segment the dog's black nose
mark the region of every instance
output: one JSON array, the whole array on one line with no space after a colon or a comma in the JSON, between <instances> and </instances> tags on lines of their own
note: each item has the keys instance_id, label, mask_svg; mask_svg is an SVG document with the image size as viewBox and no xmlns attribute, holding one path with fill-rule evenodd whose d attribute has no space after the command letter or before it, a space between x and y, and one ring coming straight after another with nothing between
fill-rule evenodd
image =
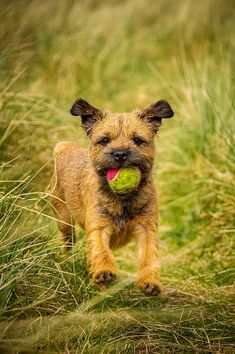
<instances>
[{"instance_id":1,"label":"dog's black nose","mask_svg":"<svg viewBox=\"0 0 235 354\"><path fill-rule=\"evenodd\" d=\"M116 161L121 162L125 161L127 158L129 153L127 152L129 151L122 151L121 150L113 152L113 156Z\"/></svg>"}]
</instances>

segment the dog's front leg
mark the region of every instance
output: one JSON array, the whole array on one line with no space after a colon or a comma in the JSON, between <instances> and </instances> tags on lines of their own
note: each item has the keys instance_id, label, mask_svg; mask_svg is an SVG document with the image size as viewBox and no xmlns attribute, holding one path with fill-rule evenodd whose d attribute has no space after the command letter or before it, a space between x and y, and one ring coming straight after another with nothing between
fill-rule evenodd
<instances>
[{"instance_id":1,"label":"dog's front leg","mask_svg":"<svg viewBox=\"0 0 235 354\"><path fill-rule=\"evenodd\" d=\"M160 293L160 283L158 271L158 254L156 234L156 226L152 223L145 223L139 224L136 228L136 235L138 251L139 266L139 270L138 279L137 283L140 289L147 295L156 295Z\"/></svg>"},{"instance_id":2,"label":"dog's front leg","mask_svg":"<svg viewBox=\"0 0 235 354\"><path fill-rule=\"evenodd\" d=\"M113 255L109 246L109 243L112 231L110 227L111 226L90 225L87 233L88 241L89 254L90 264L90 270L92 275L92 279L95 283L100 284L104 284L108 283L112 281L116 278L116 267Z\"/></svg>"}]
</instances>

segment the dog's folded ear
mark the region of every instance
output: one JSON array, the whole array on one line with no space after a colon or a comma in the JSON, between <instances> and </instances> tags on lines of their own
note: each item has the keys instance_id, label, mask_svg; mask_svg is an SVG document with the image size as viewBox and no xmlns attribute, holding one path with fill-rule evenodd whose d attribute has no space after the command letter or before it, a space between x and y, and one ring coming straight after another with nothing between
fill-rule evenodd
<instances>
[{"instance_id":1,"label":"dog's folded ear","mask_svg":"<svg viewBox=\"0 0 235 354\"><path fill-rule=\"evenodd\" d=\"M94 125L97 121L101 120L103 115L102 111L96 108L91 105L86 101L80 98L74 102L74 103L70 111L71 114L75 116L81 116L82 120L82 126L89 136L91 132Z\"/></svg>"},{"instance_id":2,"label":"dog's folded ear","mask_svg":"<svg viewBox=\"0 0 235 354\"><path fill-rule=\"evenodd\" d=\"M173 117L174 113L171 107L167 101L165 100L160 100L152 104L141 112L140 118L144 120L151 125L155 133L156 131L157 133L158 128L161 124L162 118L169 118Z\"/></svg>"}]
</instances>

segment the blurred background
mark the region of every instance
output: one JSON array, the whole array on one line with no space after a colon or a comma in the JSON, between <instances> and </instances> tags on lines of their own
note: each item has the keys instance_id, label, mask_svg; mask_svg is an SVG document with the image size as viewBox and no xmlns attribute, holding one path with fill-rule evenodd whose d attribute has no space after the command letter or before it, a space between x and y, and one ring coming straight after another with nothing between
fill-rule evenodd
<instances>
[{"instance_id":1,"label":"blurred background","mask_svg":"<svg viewBox=\"0 0 235 354\"><path fill-rule=\"evenodd\" d=\"M215 352L232 353L234 346L232 334L232 306L234 302L234 265L232 256L234 251L235 190L234 183L235 162L234 127L234 53L235 5L234 0L139 0L83 1L67 0L31 1L27 0L9 1L1 0L0 47L0 255L1 270L0 279L0 347L4 352L77 353L132 353ZM164 123L156 140L156 164L154 173L159 196L160 222L160 251L162 280L164 291L160 298L147 298L134 287L136 265L135 244L115 253L121 273L116 284L101 292L90 283L87 271L85 239L82 230L78 231L77 243L72 252L65 256L48 197L48 188L53 168L53 147L60 140L74 140L84 147L90 144L80 126L80 119L69 114L72 103L80 96L95 106L121 112L145 107L161 98L167 98L175 112L174 118Z\"/></svg>"}]
</instances>

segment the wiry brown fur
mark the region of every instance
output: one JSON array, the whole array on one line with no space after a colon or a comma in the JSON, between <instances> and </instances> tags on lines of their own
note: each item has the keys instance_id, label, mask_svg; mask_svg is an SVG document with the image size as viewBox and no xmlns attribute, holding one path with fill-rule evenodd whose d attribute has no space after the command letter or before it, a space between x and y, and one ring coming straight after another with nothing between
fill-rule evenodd
<instances>
[{"instance_id":1,"label":"wiry brown fur","mask_svg":"<svg viewBox=\"0 0 235 354\"><path fill-rule=\"evenodd\" d=\"M94 283L107 283L116 278L116 266L111 250L121 247L133 239L137 241L139 266L138 285L146 294L157 294L160 290L160 283L157 268L157 241L156 237L158 220L156 193L151 173L154 160L154 136L161 122L161 117L167 118L174 115L166 101L161 101L142 111L137 110L131 113L115 113L103 112L93 107L83 100L77 100L72 108L71 113L82 117L82 123L83 127L91 139L89 150L81 149L77 144L69 142L60 142L55 148L55 172L53 178L53 204L59 220L58 226L64 237L67 247L71 246L74 233L72 225L77 222L86 232L89 252L90 269ZM112 192L107 183L106 174L108 169L132 165L140 167L141 173L141 182L136 190L126 195L118 195ZM129 152L126 160L121 162L117 161L113 158L113 153L120 150ZM141 145L137 145L134 139L137 137L142 139ZM102 142L105 137L109 142L103 146Z\"/></svg>"}]
</instances>

